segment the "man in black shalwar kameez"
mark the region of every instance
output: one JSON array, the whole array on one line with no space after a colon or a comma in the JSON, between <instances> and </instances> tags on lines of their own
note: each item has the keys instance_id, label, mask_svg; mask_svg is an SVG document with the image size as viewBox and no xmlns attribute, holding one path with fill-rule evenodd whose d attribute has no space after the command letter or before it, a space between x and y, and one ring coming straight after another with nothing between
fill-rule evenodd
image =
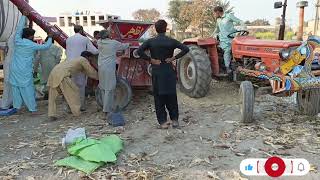
<instances>
[{"instance_id":1,"label":"man in black shalwar kameez","mask_svg":"<svg viewBox=\"0 0 320 180\"><path fill-rule=\"evenodd\" d=\"M167 107L172 124L173 128L178 128L179 126L178 120L179 114L177 98L176 85L176 73L171 62L182 57L189 52L189 48L178 41L169 37L165 35L167 27L167 23L163 20L160 20L155 23L155 27L158 34L157 36L148 40L138 49L138 53L140 57L151 62L152 66L152 76L153 92L155 104L157 119L162 129L166 129L169 127L169 123L167 119L167 114L166 109ZM174 50L177 48L181 50L181 51L178 55L174 56ZM146 49L150 51L151 57L150 57L145 53Z\"/></svg>"}]
</instances>

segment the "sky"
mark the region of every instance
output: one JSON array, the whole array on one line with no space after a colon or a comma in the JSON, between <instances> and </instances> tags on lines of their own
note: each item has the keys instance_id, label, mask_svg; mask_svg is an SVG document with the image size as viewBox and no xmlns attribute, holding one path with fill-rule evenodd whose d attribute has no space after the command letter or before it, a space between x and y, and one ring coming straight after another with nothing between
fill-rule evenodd
<instances>
[{"instance_id":1,"label":"sky","mask_svg":"<svg viewBox=\"0 0 320 180\"><path fill-rule=\"evenodd\" d=\"M70 12L90 10L91 11L99 11L104 12L109 14L120 15L122 19L132 19L132 14L135 10L140 9L145 9L154 8L158 9L164 18L167 15L168 3L171 0L29 0L33 8L40 12L40 14L47 16L54 16L64 12ZM273 9L273 3L277 0L229 0L231 4L234 8L235 15L244 21L249 20L253 20L259 18L263 18L268 20L272 23L274 23L275 18L281 16L282 10L280 9ZM289 25L294 26L298 24L298 16L299 12L297 7L296 9L296 3L300 0L288 0L287 16L287 20ZM305 10L305 20L314 19L315 13L315 6L316 0L308 0L309 5Z\"/></svg>"}]
</instances>

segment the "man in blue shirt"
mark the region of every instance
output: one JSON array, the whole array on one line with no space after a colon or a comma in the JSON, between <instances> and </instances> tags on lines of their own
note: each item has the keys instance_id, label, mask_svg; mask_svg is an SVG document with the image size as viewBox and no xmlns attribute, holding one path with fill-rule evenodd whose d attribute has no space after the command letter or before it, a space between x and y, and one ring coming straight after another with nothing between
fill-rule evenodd
<instances>
[{"instance_id":1,"label":"man in blue shirt","mask_svg":"<svg viewBox=\"0 0 320 180\"><path fill-rule=\"evenodd\" d=\"M227 72L227 73L231 73L230 64L232 58L231 53L231 45L232 39L227 36L232 33L237 31L234 26L235 23L241 25L243 30L244 28L245 30L245 26L244 22L239 19L232 14L230 13L224 13L224 11L222 7L219 6L214 8L214 15L217 19L216 27L214 31L213 36L216 37L218 36L220 41L219 45L224 51L224 62Z\"/></svg>"},{"instance_id":2,"label":"man in blue shirt","mask_svg":"<svg viewBox=\"0 0 320 180\"><path fill-rule=\"evenodd\" d=\"M35 30L28 28L24 28L25 26L28 13L24 12L23 11L23 15L20 20L16 30L15 41L14 39L15 49L10 67L9 81L12 86L13 100L13 107L17 109L21 108L23 102L27 107L30 112L35 113L37 109L35 97L35 90L33 82L33 66L34 56L36 51L49 49L52 43L52 35L48 35L49 37L48 41L42 45L33 42Z\"/></svg>"}]
</instances>

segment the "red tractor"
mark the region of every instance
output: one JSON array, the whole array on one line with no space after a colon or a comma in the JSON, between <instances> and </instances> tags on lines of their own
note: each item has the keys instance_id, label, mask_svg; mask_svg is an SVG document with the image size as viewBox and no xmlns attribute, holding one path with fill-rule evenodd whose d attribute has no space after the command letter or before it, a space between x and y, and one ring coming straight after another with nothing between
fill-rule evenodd
<instances>
[{"instance_id":1,"label":"red tractor","mask_svg":"<svg viewBox=\"0 0 320 180\"><path fill-rule=\"evenodd\" d=\"M253 116L254 100L256 92L266 92L261 90L270 90L269 93L279 96L289 96L298 91L297 101L300 110L306 114L313 115L319 113L319 99L318 92L320 85L320 78L315 76L320 75L319 71L320 69L319 63L317 60L316 51L320 43L320 39L314 36L310 37L306 42L282 41L278 40L261 40L248 35L248 31L238 31L229 35L232 39L232 50L233 60L232 64L233 74L232 79L236 81L243 80L240 86L241 112L241 121L246 122L253 122ZM179 81L182 92L193 98L200 98L206 96L209 89L212 77L219 77L223 71L223 52L218 46L219 42L213 38L207 38L205 39L188 39L182 42L189 46L190 50L189 54L179 60L177 65ZM238 33L237 37L232 36Z\"/></svg>"}]
</instances>

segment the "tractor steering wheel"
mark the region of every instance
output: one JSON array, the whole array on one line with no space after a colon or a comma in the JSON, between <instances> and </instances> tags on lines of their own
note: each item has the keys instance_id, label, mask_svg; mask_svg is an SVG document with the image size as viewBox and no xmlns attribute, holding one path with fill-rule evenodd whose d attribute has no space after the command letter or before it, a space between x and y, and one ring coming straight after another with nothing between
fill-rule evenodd
<instances>
[{"instance_id":1,"label":"tractor steering wheel","mask_svg":"<svg viewBox=\"0 0 320 180\"><path fill-rule=\"evenodd\" d=\"M230 33L227 37L231 39L235 38L235 36L238 32L238 35L243 36L247 36L249 33L249 31L245 30L237 30L237 31Z\"/></svg>"}]
</instances>

